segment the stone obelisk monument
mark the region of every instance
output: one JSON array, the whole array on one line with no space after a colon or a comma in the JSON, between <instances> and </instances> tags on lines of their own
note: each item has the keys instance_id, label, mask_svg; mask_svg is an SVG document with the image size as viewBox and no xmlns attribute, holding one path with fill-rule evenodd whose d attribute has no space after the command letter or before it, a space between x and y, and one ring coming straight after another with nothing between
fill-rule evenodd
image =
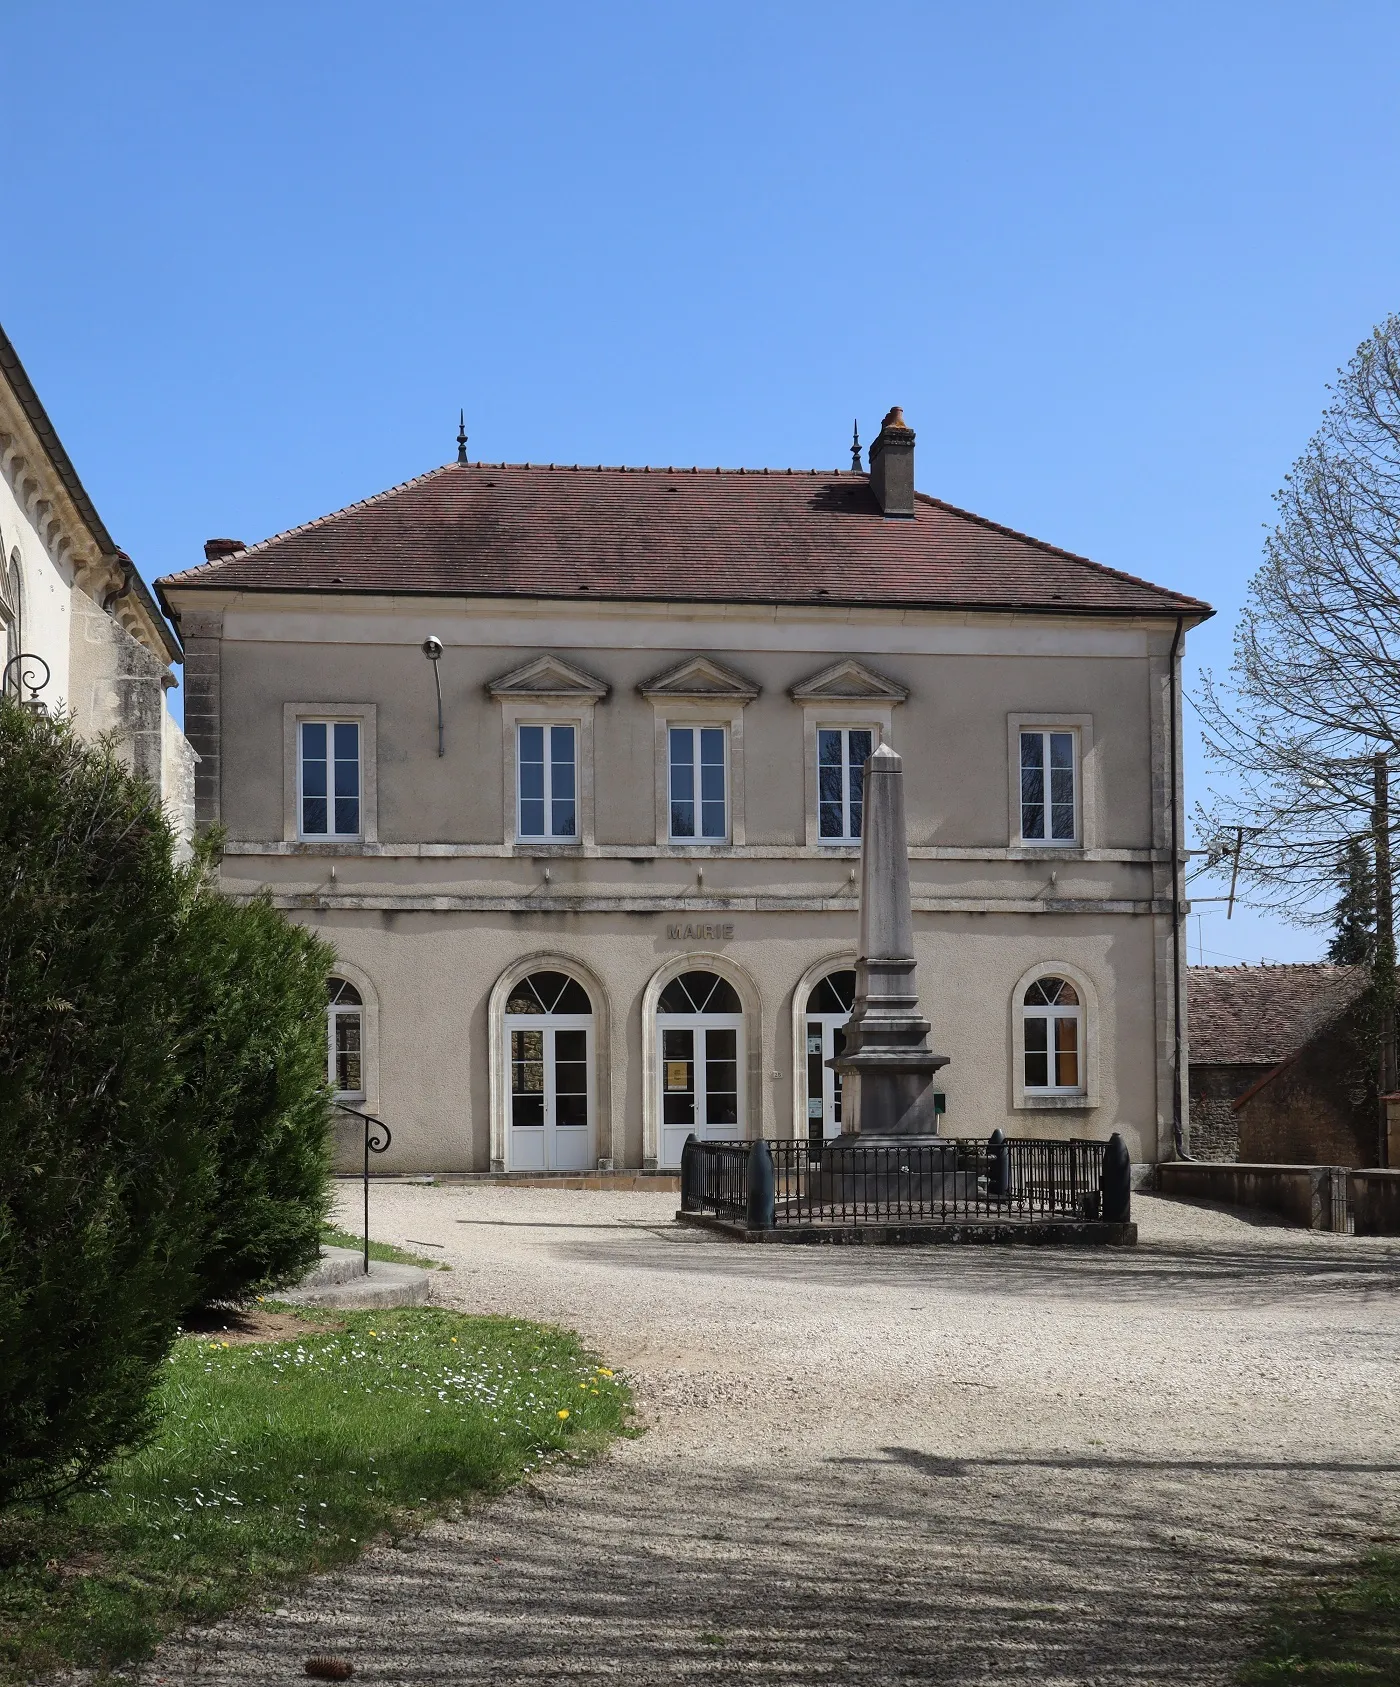
<instances>
[{"instance_id":1,"label":"stone obelisk monument","mask_svg":"<svg viewBox=\"0 0 1400 1687\"><path fill-rule=\"evenodd\" d=\"M928 1044L930 1023L919 1011L914 954L902 761L892 749L883 744L874 751L864 768L864 822L862 830L859 943L854 1009L844 1030L845 1050L829 1063L842 1077L842 1133L828 1147L885 1142L906 1143L938 1136L932 1079L949 1058L932 1052Z\"/></svg>"}]
</instances>

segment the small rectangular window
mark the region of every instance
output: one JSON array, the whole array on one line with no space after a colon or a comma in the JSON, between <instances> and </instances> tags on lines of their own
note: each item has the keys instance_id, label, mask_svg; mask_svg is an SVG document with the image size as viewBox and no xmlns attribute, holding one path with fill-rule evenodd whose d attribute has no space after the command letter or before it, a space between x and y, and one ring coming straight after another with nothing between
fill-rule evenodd
<instances>
[{"instance_id":1,"label":"small rectangular window","mask_svg":"<svg viewBox=\"0 0 1400 1687\"><path fill-rule=\"evenodd\" d=\"M1073 731L1023 730L1020 734L1020 767L1021 841L1072 846L1079 838L1077 777L1076 736Z\"/></svg>"},{"instance_id":2,"label":"small rectangular window","mask_svg":"<svg viewBox=\"0 0 1400 1687\"><path fill-rule=\"evenodd\" d=\"M843 843L860 842L863 808L863 770L874 746L874 729L832 728L818 728L818 833L823 843Z\"/></svg>"},{"instance_id":3,"label":"small rectangular window","mask_svg":"<svg viewBox=\"0 0 1400 1687\"><path fill-rule=\"evenodd\" d=\"M359 722L349 721L303 721L299 723L300 755L300 828L302 837L355 838L361 834L361 763Z\"/></svg>"},{"instance_id":4,"label":"small rectangular window","mask_svg":"<svg viewBox=\"0 0 1400 1687\"><path fill-rule=\"evenodd\" d=\"M572 724L538 725L520 725L517 730L518 836L524 840L567 842L578 838L576 727Z\"/></svg>"},{"instance_id":5,"label":"small rectangular window","mask_svg":"<svg viewBox=\"0 0 1400 1687\"><path fill-rule=\"evenodd\" d=\"M670 840L721 843L728 837L726 729L718 726L671 726L668 730Z\"/></svg>"}]
</instances>

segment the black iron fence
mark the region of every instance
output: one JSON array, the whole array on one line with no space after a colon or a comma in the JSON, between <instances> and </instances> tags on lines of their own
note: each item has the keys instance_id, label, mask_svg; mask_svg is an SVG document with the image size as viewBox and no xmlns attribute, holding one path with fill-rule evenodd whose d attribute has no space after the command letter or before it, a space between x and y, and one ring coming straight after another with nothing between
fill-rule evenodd
<instances>
[{"instance_id":1,"label":"black iron fence","mask_svg":"<svg viewBox=\"0 0 1400 1687\"><path fill-rule=\"evenodd\" d=\"M988 1140L957 1138L922 1143L815 1144L801 1141L703 1142L691 1137L682 1156L681 1210L746 1224L750 1229L824 1225L1004 1223L1027 1224L1060 1221L1128 1220L1130 1203L1130 1163L1120 1134L1107 1141L1004 1138L999 1130Z\"/></svg>"}]
</instances>

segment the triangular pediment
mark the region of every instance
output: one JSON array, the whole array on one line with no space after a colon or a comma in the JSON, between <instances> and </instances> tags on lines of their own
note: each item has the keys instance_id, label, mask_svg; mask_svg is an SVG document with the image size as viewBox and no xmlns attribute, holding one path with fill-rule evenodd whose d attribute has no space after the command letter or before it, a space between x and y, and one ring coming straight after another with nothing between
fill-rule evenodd
<instances>
[{"instance_id":1,"label":"triangular pediment","mask_svg":"<svg viewBox=\"0 0 1400 1687\"><path fill-rule=\"evenodd\" d=\"M610 688L604 681L557 656L546 654L500 676L487 684L488 693L497 700L570 699L598 702L607 697Z\"/></svg>"},{"instance_id":2,"label":"triangular pediment","mask_svg":"<svg viewBox=\"0 0 1400 1687\"><path fill-rule=\"evenodd\" d=\"M746 702L756 699L761 688L741 674L710 657L696 655L642 683L637 689L647 699L696 700L723 699Z\"/></svg>"},{"instance_id":3,"label":"triangular pediment","mask_svg":"<svg viewBox=\"0 0 1400 1687\"><path fill-rule=\"evenodd\" d=\"M846 701L901 703L909 697L908 688L849 657L831 665L792 686L789 694L798 704Z\"/></svg>"}]
</instances>

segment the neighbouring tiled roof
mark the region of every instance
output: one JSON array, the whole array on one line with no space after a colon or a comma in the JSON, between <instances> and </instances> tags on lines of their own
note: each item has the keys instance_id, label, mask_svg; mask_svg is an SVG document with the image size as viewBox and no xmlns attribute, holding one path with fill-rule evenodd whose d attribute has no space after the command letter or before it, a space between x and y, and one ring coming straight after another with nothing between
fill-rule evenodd
<instances>
[{"instance_id":1,"label":"neighbouring tiled roof","mask_svg":"<svg viewBox=\"0 0 1400 1687\"><path fill-rule=\"evenodd\" d=\"M1203 620L1210 606L1075 555L920 494L914 519L884 519L863 472L640 469L453 463L326 517L163 579L161 587L574 598L580 592L611 599L859 604L1131 615L1183 614Z\"/></svg>"},{"instance_id":2,"label":"neighbouring tiled roof","mask_svg":"<svg viewBox=\"0 0 1400 1687\"><path fill-rule=\"evenodd\" d=\"M1364 991L1370 976L1365 968L1320 963L1233 967L1191 967L1188 971L1189 1058L1192 1065L1274 1065L1295 1053Z\"/></svg>"}]
</instances>

